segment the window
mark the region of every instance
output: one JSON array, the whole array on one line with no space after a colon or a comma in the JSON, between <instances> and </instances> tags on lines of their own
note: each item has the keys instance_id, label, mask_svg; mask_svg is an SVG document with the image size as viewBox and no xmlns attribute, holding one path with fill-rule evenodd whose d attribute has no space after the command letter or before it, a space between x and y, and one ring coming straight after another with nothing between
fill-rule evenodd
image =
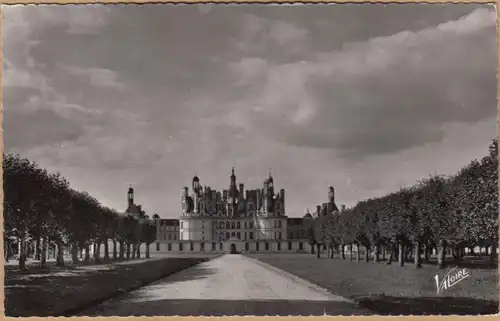
<instances>
[{"instance_id":1,"label":"window","mask_svg":"<svg viewBox=\"0 0 500 321\"><path fill-rule=\"evenodd\" d=\"M190 251L194 251L194 244L192 243L190 243Z\"/></svg>"},{"instance_id":2,"label":"window","mask_svg":"<svg viewBox=\"0 0 500 321\"><path fill-rule=\"evenodd\" d=\"M250 225L249 228L253 228L254 226L253 221L250 221L249 224Z\"/></svg>"},{"instance_id":3,"label":"window","mask_svg":"<svg viewBox=\"0 0 500 321\"><path fill-rule=\"evenodd\" d=\"M281 242L278 242L277 245L277 250L280 251L281 251Z\"/></svg>"},{"instance_id":4,"label":"window","mask_svg":"<svg viewBox=\"0 0 500 321\"><path fill-rule=\"evenodd\" d=\"M282 239L282 233L280 232L278 232L278 239Z\"/></svg>"},{"instance_id":5,"label":"window","mask_svg":"<svg viewBox=\"0 0 500 321\"><path fill-rule=\"evenodd\" d=\"M200 246L200 251L205 251L205 243L201 243Z\"/></svg>"},{"instance_id":6,"label":"window","mask_svg":"<svg viewBox=\"0 0 500 321\"><path fill-rule=\"evenodd\" d=\"M265 250L268 251L269 251L269 243L267 242L265 242Z\"/></svg>"},{"instance_id":7,"label":"window","mask_svg":"<svg viewBox=\"0 0 500 321\"><path fill-rule=\"evenodd\" d=\"M172 244L170 243L168 243L168 251L172 251Z\"/></svg>"},{"instance_id":8,"label":"window","mask_svg":"<svg viewBox=\"0 0 500 321\"><path fill-rule=\"evenodd\" d=\"M292 242L288 242L288 250L291 251L292 249Z\"/></svg>"},{"instance_id":9,"label":"window","mask_svg":"<svg viewBox=\"0 0 500 321\"><path fill-rule=\"evenodd\" d=\"M274 227L277 228L278 226L278 221L274 221Z\"/></svg>"},{"instance_id":10,"label":"window","mask_svg":"<svg viewBox=\"0 0 500 321\"><path fill-rule=\"evenodd\" d=\"M226 222L226 228L230 228L230 222Z\"/></svg>"},{"instance_id":11,"label":"window","mask_svg":"<svg viewBox=\"0 0 500 321\"><path fill-rule=\"evenodd\" d=\"M180 223L180 227L182 230L183 226L183 222Z\"/></svg>"},{"instance_id":12,"label":"window","mask_svg":"<svg viewBox=\"0 0 500 321\"><path fill-rule=\"evenodd\" d=\"M256 251L259 251L259 246L260 248L259 243L259 242L256 242Z\"/></svg>"},{"instance_id":13,"label":"window","mask_svg":"<svg viewBox=\"0 0 500 321\"><path fill-rule=\"evenodd\" d=\"M247 229L247 222L244 222L244 228Z\"/></svg>"},{"instance_id":14,"label":"window","mask_svg":"<svg viewBox=\"0 0 500 321\"><path fill-rule=\"evenodd\" d=\"M235 232L231 232L231 236L234 237L235 236Z\"/></svg>"},{"instance_id":15,"label":"window","mask_svg":"<svg viewBox=\"0 0 500 321\"><path fill-rule=\"evenodd\" d=\"M216 249L216 244L214 241L212 244L212 251L215 251Z\"/></svg>"},{"instance_id":16,"label":"window","mask_svg":"<svg viewBox=\"0 0 500 321\"><path fill-rule=\"evenodd\" d=\"M228 232L226 232L226 239L229 239L230 237L230 233Z\"/></svg>"},{"instance_id":17,"label":"window","mask_svg":"<svg viewBox=\"0 0 500 321\"><path fill-rule=\"evenodd\" d=\"M237 222L237 227L235 228L240 229L241 227L240 222Z\"/></svg>"},{"instance_id":18,"label":"window","mask_svg":"<svg viewBox=\"0 0 500 321\"><path fill-rule=\"evenodd\" d=\"M252 240L253 240L253 232L249 232L249 239Z\"/></svg>"},{"instance_id":19,"label":"window","mask_svg":"<svg viewBox=\"0 0 500 321\"><path fill-rule=\"evenodd\" d=\"M303 243L301 242L299 242L299 250L303 250Z\"/></svg>"},{"instance_id":20,"label":"window","mask_svg":"<svg viewBox=\"0 0 500 321\"><path fill-rule=\"evenodd\" d=\"M245 243L245 251L249 251L249 243Z\"/></svg>"},{"instance_id":21,"label":"window","mask_svg":"<svg viewBox=\"0 0 500 321\"><path fill-rule=\"evenodd\" d=\"M160 251L160 243L157 242L156 245L156 251Z\"/></svg>"},{"instance_id":22,"label":"window","mask_svg":"<svg viewBox=\"0 0 500 321\"><path fill-rule=\"evenodd\" d=\"M183 251L183 243L179 243L179 251Z\"/></svg>"},{"instance_id":23,"label":"window","mask_svg":"<svg viewBox=\"0 0 500 321\"><path fill-rule=\"evenodd\" d=\"M237 238L240 239L241 239L241 233L239 232L237 232Z\"/></svg>"},{"instance_id":24,"label":"window","mask_svg":"<svg viewBox=\"0 0 500 321\"><path fill-rule=\"evenodd\" d=\"M235 229L235 222L232 222L231 224L231 228L234 229Z\"/></svg>"},{"instance_id":25,"label":"window","mask_svg":"<svg viewBox=\"0 0 500 321\"><path fill-rule=\"evenodd\" d=\"M220 243L219 246L221 252L223 249L223 243Z\"/></svg>"}]
</instances>

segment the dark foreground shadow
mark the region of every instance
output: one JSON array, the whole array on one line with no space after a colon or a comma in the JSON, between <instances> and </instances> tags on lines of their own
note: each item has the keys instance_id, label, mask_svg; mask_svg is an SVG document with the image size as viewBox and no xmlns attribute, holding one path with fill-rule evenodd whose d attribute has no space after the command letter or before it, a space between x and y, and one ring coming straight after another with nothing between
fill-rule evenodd
<instances>
[{"instance_id":1,"label":"dark foreground shadow","mask_svg":"<svg viewBox=\"0 0 500 321\"><path fill-rule=\"evenodd\" d=\"M165 300L134 302L125 302L118 304L114 303L104 304L91 310L78 314L78 316L313 316L334 315L372 315L377 314L361 308L355 304L345 302L329 301L282 300L201 300L183 299L181 300Z\"/></svg>"},{"instance_id":2,"label":"dark foreground shadow","mask_svg":"<svg viewBox=\"0 0 500 321\"><path fill-rule=\"evenodd\" d=\"M385 297L381 298L361 300L359 305L345 302L329 301L265 300L174 300L164 300L105 304L77 315L80 316L224 316L245 315L260 316L319 316L328 315L332 316L365 315L481 315L498 313L498 303L464 298L405 298Z\"/></svg>"},{"instance_id":3,"label":"dark foreground shadow","mask_svg":"<svg viewBox=\"0 0 500 321\"><path fill-rule=\"evenodd\" d=\"M498 314L499 310L499 302L469 298L447 297L425 297L417 298L401 297L385 296L380 296L358 300L360 306L373 311L377 314L384 315L475 315Z\"/></svg>"}]
</instances>

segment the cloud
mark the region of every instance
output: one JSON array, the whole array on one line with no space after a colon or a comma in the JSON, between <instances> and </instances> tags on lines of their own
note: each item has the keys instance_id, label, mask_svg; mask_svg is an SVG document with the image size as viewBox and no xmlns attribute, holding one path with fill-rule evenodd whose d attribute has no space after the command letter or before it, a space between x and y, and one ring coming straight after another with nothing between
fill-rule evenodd
<instances>
[{"instance_id":1,"label":"cloud","mask_svg":"<svg viewBox=\"0 0 500 321\"><path fill-rule=\"evenodd\" d=\"M113 71L107 69L101 68L89 68L85 69L74 66L60 66L62 69L71 75L81 76L87 78L89 82L92 86L110 88L120 90L124 89L125 85L119 81L119 77L117 73Z\"/></svg>"},{"instance_id":2,"label":"cloud","mask_svg":"<svg viewBox=\"0 0 500 321\"><path fill-rule=\"evenodd\" d=\"M362 42L344 44L342 50L317 54L311 59L281 64L254 57L245 58L229 66L237 82L259 87L258 93L253 92L247 103L249 113L259 111L255 123L257 129L270 131L272 136L292 145L308 147L334 149L340 157L356 158L376 154L394 152L441 140L444 135L441 125L450 122L476 122L495 115L496 77L494 72L496 44L495 39L495 10L479 9L465 17L416 32L405 31L388 37L375 38Z\"/></svg>"},{"instance_id":3,"label":"cloud","mask_svg":"<svg viewBox=\"0 0 500 321\"><path fill-rule=\"evenodd\" d=\"M204 6L151 5L63 6L27 6L4 10L4 106L5 146L7 150L17 151L51 171L60 171L76 188L86 190L109 206L123 210L126 204L125 192L130 183L136 187L138 201L149 212L158 212L164 217L178 217L180 191L196 173L204 184L219 189L228 188L231 167L235 165L238 182L244 182L246 188L259 188L271 167L277 186L286 188L289 216L300 216L305 208L325 200L327 185L336 185L339 204L352 204L362 199L390 192L402 185L408 185L433 172L451 173L473 158L484 155L490 139L496 132L495 83L496 47L495 43L494 14L478 5L419 5Z\"/></svg>"}]
</instances>

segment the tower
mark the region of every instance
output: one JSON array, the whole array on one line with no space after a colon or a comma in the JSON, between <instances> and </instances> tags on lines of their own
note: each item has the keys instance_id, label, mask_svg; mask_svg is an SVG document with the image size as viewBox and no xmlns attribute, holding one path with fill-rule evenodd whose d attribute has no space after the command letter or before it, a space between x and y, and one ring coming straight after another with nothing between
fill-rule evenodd
<instances>
[{"instance_id":1,"label":"tower","mask_svg":"<svg viewBox=\"0 0 500 321\"><path fill-rule=\"evenodd\" d=\"M184 187L183 190L181 198L182 210L183 213L186 213L190 211L189 206L189 202L188 198L189 198L188 194L189 192L188 187Z\"/></svg>"},{"instance_id":2,"label":"tower","mask_svg":"<svg viewBox=\"0 0 500 321\"><path fill-rule=\"evenodd\" d=\"M330 205L331 204L335 203L335 191L333 187L334 186L329 186L328 193L328 197Z\"/></svg>"},{"instance_id":3,"label":"tower","mask_svg":"<svg viewBox=\"0 0 500 321\"><path fill-rule=\"evenodd\" d=\"M198 176L195 175L193 178L192 183L193 192L196 194L199 194L200 190L200 185Z\"/></svg>"},{"instance_id":4,"label":"tower","mask_svg":"<svg viewBox=\"0 0 500 321\"><path fill-rule=\"evenodd\" d=\"M271 171L269 171L269 177L267 180L267 212L273 212L274 210L274 190L273 179L271 175Z\"/></svg>"},{"instance_id":5,"label":"tower","mask_svg":"<svg viewBox=\"0 0 500 321\"><path fill-rule=\"evenodd\" d=\"M237 193L236 178L233 166L232 171L230 178L230 183L229 192L230 202L228 205L228 216L232 216L231 217L235 216L236 211L237 207L236 208L237 197Z\"/></svg>"},{"instance_id":6,"label":"tower","mask_svg":"<svg viewBox=\"0 0 500 321\"><path fill-rule=\"evenodd\" d=\"M134 190L130 184L130 186L128 190L127 198L128 202L128 207L131 208L134 204Z\"/></svg>"}]
</instances>

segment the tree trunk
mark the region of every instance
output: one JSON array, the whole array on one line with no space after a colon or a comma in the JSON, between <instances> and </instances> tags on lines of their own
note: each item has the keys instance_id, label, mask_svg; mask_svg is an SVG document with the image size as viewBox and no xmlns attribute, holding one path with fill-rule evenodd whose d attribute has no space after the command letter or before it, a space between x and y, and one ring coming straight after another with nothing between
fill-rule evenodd
<instances>
[{"instance_id":1,"label":"tree trunk","mask_svg":"<svg viewBox=\"0 0 500 321\"><path fill-rule=\"evenodd\" d=\"M341 244L341 259L344 260L346 259L345 250L345 245L343 244Z\"/></svg>"},{"instance_id":2,"label":"tree trunk","mask_svg":"<svg viewBox=\"0 0 500 321\"><path fill-rule=\"evenodd\" d=\"M132 244L132 254L131 252L132 257L131 257L133 261L135 259L136 253L137 252L136 248L136 244L134 244L136 243Z\"/></svg>"},{"instance_id":3,"label":"tree trunk","mask_svg":"<svg viewBox=\"0 0 500 321\"><path fill-rule=\"evenodd\" d=\"M417 240L414 244L414 263L416 268L421 268L422 266L421 262L420 247L420 242L418 241Z\"/></svg>"},{"instance_id":4,"label":"tree trunk","mask_svg":"<svg viewBox=\"0 0 500 321\"><path fill-rule=\"evenodd\" d=\"M402 243L403 242L399 242L398 245L398 262L400 267L404 266L405 258L405 248Z\"/></svg>"},{"instance_id":5,"label":"tree trunk","mask_svg":"<svg viewBox=\"0 0 500 321\"><path fill-rule=\"evenodd\" d=\"M413 253L411 248L407 246L404 246L405 251L404 260L407 261L411 260L412 256L413 258Z\"/></svg>"},{"instance_id":6,"label":"tree trunk","mask_svg":"<svg viewBox=\"0 0 500 321\"><path fill-rule=\"evenodd\" d=\"M313 243L312 245L311 243L311 254L315 254L315 246L317 246Z\"/></svg>"},{"instance_id":7,"label":"tree trunk","mask_svg":"<svg viewBox=\"0 0 500 321\"><path fill-rule=\"evenodd\" d=\"M371 249L369 246L365 246L365 253L364 257L365 263L368 263L370 261L370 257Z\"/></svg>"},{"instance_id":8,"label":"tree trunk","mask_svg":"<svg viewBox=\"0 0 500 321\"><path fill-rule=\"evenodd\" d=\"M396 247L395 245L391 243L389 246L388 250L390 251L389 253L389 257L387 263L388 265L392 264L392 262L395 258L396 251Z\"/></svg>"},{"instance_id":9,"label":"tree trunk","mask_svg":"<svg viewBox=\"0 0 500 321\"><path fill-rule=\"evenodd\" d=\"M131 244L129 243L127 243L126 246L126 259L129 260L130 258L130 253L131 255L130 250Z\"/></svg>"},{"instance_id":10,"label":"tree trunk","mask_svg":"<svg viewBox=\"0 0 500 321\"><path fill-rule=\"evenodd\" d=\"M89 261L90 259L90 245L87 243L85 246L85 261Z\"/></svg>"},{"instance_id":11,"label":"tree trunk","mask_svg":"<svg viewBox=\"0 0 500 321\"><path fill-rule=\"evenodd\" d=\"M40 237L38 237L36 238L35 253L35 260L40 260L41 258L41 242Z\"/></svg>"},{"instance_id":12,"label":"tree trunk","mask_svg":"<svg viewBox=\"0 0 500 321\"><path fill-rule=\"evenodd\" d=\"M26 271L26 252L25 254L26 248L25 243L25 239L24 235L23 235L19 237L19 269L22 271Z\"/></svg>"},{"instance_id":13,"label":"tree trunk","mask_svg":"<svg viewBox=\"0 0 500 321\"><path fill-rule=\"evenodd\" d=\"M116 260L117 258L117 242L114 238L113 240L113 260Z\"/></svg>"},{"instance_id":14,"label":"tree trunk","mask_svg":"<svg viewBox=\"0 0 500 321\"><path fill-rule=\"evenodd\" d=\"M352 243L350 244L349 245L350 258L349 258L351 262L353 259L353 245Z\"/></svg>"},{"instance_id":15,"label":"tree trunk","mask_svg":"<svg viewBox=\"0 0 500 321\"><path fill-rule=\"evenodd\" d=\"M443 269L445 266L445 257L446 245L444 241L440 241L439 247L438 250L438 267L439 269Z\"/></svg>"},{"instance_id":16,"label":"tree trunk","mask_svg":"<svg viewBox=\"0 0 500 321\"><path fill-rule=\"evenodd\" d=\"M72 262L73 264L77 264L79 263L78 256L78 249L77 244L75 241L72 245L71 250L72 258Z\"/></svg>"},{"instance_id":17,"label":"tree trunk","mask_svg":"<svg viewBox=\"0 0 500 321\"><path fill-rule=\"evenodd\" d=\"M359 262L360 260L360 249L359 244L356 244L356 262Z\"/></svg>"},{"instance_id":18,"label":"tree trunk","mask_svg":"<svg viewBox=\"0 0 500 321\"><path fill-rule=\"evenodd\" d=\"M498 245L496 242L494 242L491 247L491 253L490 251L489 261L490 265L495 266L495 259L498 259L497 251Z\"/></svg>"},{"instance_id":19,"label":"tree trunk","mask_svg":"<svg viewBox=\"0 0 500 321\"><path fill-rule=\"evenodd\" d=\"M382 260L386 260L386 245L382 245Z\"/></svg>"},{"instance_id":20,"label":"tree trunk","mask_svg":"<svg viewBox=\"0 0 500 321\"><path fill-rule=\"evenodd\" d=\"M109 246L108 239L105 239L104 242L104 258L107 262L109 259Z\"/></svg>"},{"instance_id":21,"label":"tree trunk","mask_svg":"<svg viewBox=\"0 0 500 321\"><path fill-rule=\"evenodd\" d=\"M56 242L57 246L57 251L56 266L64 266L64 248L63 243L61 240L57 240Z\"/></svg>"},{"instance_id":22,"label":"tree trunk","mask_svg":"<svg viewBox=\"0 0 500 321\"><path fill-rule=\"evenodd\" d=\"M125 243L122 239L120 242L120 244L119 259L122 260L124 259L125 251Z\"/></svg>"},{"instance_id":23,"label":"tree trunk","mask_svg":"<svg viewBox=\"0 0 500 321\"><path fill-rule=\"evenodd\" d=\"M321 244L317 244L317 258L319 259L320 258L321 248Z\"/></svg>"},{"instance_id":24,"label":"tree trunk","mask_svg":"<svg viewBox=\"0 0 500 321\"><path fill-rule=\"evenodd\" d=\"M141 245L140 243L138 244L137 245L137 259L140 259L141 257L141 253L140 249Z\"/></svg>"},{"instance_id":25,"label":"tree trunk","mask_svg":"<svg viewBox=\"0 0 500 321\"><path fill-rule=\"evenodd\" d=\"M423 249L424 255L424 261L427 265L429 262L429 251L431 250L427 244L424 244L424 251Z\"/></svg>"},{"instance_id":26,"label":"tree trunk","mask_svg":"<svg viewBox=\"0 0 500 321\"><path fill-rule=\"evenodd\" d=\"M101 243L100 241L96 241L95 245L94 260L95 263L100 263L100 247Z\"/></svg>"},{"instance_id":27,"label":"tree trunk","mask_svg":"<svg viewBox=\"0 0 500 321\"><path fill-rule=\"evenodd\" d=\"M149 260L150 256L150 243L146 243L146 258L148 258Z\"/></svg>"},{"instance_id":28,"label":"tree trunk","mask_svg":"<svg viewBox=\"0 0 500 321\"><path fill-rule=\"evenodd\" d=\"M380 260L380 247L377 243L377 245L375 245L374 250L375 254L374 252L374 262L378 263Z\"/></svg>"},{"instance_id":29,"label":"tree trunk","mask_svg":"<svg viewBox=\"0 0 500 321\"><path fill-rule=\"evenodd\" d=\"M459 264L461 258L460 255L460 248L458 246L454 246L452 249L452 253L454 264Z\"/></svg>"},{"instance_id":30,"label":"tree trunk","mask_svg":"<svg viewBox=\"0 0 500 321\"><path fill-rule=\"evenodd\" d=\"M43 237L41 241L41 245L40 264L40 268L44 268L46 267L47 251L47 238L45 237Z\"/></svg>"}]
</instances>

